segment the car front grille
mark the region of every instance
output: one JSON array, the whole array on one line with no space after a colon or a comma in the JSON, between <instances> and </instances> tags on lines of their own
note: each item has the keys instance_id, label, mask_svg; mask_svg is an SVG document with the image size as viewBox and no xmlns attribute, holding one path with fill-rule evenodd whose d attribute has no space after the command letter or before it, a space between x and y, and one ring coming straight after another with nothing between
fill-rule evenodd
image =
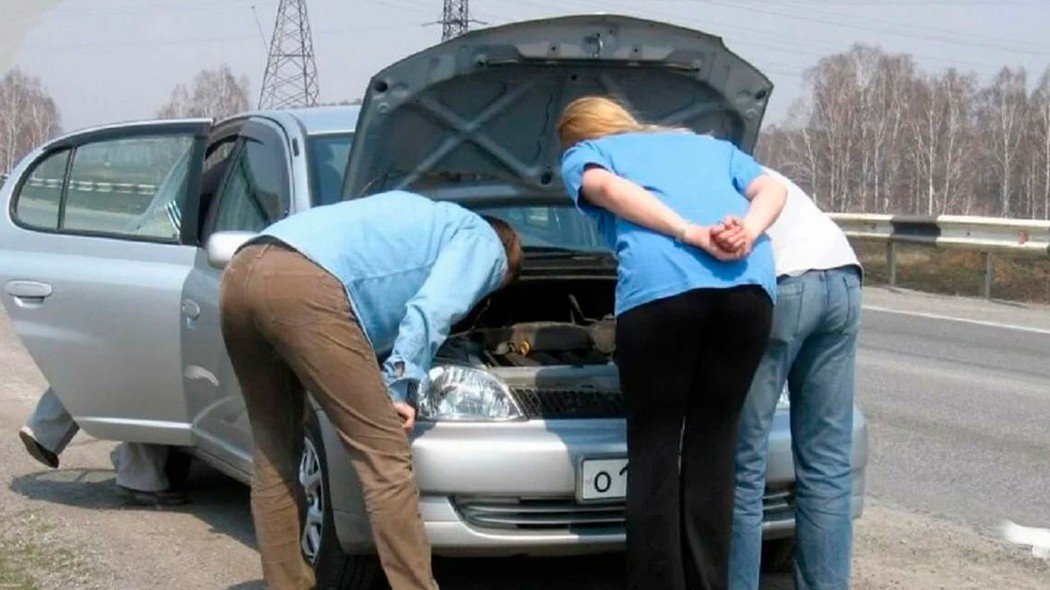
<instances>
[{"instance_id":1,"label":"car front grille","mask_svg":"<svg viewBox=\"0 0 1050 590\"><path fill-rule=\"evenodd\" d=\"M469 525L480 529L525 530L579 530L623 527L625 518L625 504L621 502L610 503L582 504L570 499L516 499L473 497L456 497L453 501L457 510ZM764 500L764 521L780 521L793 518L794 497L791 489L777 491L767 490Z\"/></svg>"},{"instance_id":2,"label":"car front grille","mask_svg":"<svg viewBox=\"0 0 1050 590\"><path fill-rule=\"evenodd\" d=\"M469 524L478 528L501 529L538 530L623 527L625 506L622 502L606 504L580 504L572 500L517 500L473 498L468 499L456 498L455 503L460 513Z\"/></svg>"},{"instance_id":3,"label":"car front grille","mask_svg":"<svg viewBox=\"0 0 1050 590\"><path fill-rule=\"evenodd\" d=\"M579 389L514 388L513 392L529 418L546 419L575 419L620 418L625 416L625 404L621 392Z\"/></svg>"}]
</instances>

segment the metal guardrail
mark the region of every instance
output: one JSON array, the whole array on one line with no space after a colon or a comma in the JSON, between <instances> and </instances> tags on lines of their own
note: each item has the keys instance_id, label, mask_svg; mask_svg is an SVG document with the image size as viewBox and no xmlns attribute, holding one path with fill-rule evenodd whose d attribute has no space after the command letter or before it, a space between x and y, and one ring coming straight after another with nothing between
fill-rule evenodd
<instances>
[{"instance_id":1,"label":"metal guardrail","mask_svg":"<svg viewBox=\"0 0 1050 590\"><path fill-rule=\"evenodd\" d=\"M121 183L90 181L83 181L71 180L68 188L84 192L98 192L127 194L150 195L155 194L158 187L154 184ZM61 188L63 179L30 178L25 185L41 188Z\"/></svg>"},{"instance_id":2,"label":"metal guardrail","mask_svg":"<svg viewBox=\"0 0 1050 590\"><path fill-rule=\"evenodd\" d=\"M839 213L830 215L851 239L863 241L885 243L890 287L897 283L897 252L899 244L916 244L940 248L963 249L983 253L982 296L990 299L993 276L993 254L1000 253L1038 257L1050 257L1050 221L963 216L921 216Z\"/></svg>"}]
</instances>

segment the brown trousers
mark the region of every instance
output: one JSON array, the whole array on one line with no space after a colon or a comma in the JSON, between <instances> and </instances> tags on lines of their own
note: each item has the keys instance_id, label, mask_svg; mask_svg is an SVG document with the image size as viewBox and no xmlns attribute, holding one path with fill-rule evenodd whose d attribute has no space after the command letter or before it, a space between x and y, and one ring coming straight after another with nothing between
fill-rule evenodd
<instances>
[{"instance_id":1,"label":"brown trousers","mask_svg":"<svg viewBox=\"0 0 1050 590\"><path fill-rule=\"evenodd\" d=\"M244 396L255 444L251 505L264 575L269 587L278 590L305 590L315 587L314 573L300 551L302 523L298 469L304 434L305 391L311 392L337 430L361 482L380 561L393 590L434 590L437 586L432 577L430 547L419 512L418 497L407 436L386 392L375 354L353 314L341 282L295 251L274 243L248 245L236 255L224 272L221 290L222 329L226 345Z\"/></svg>"}]
</instances>

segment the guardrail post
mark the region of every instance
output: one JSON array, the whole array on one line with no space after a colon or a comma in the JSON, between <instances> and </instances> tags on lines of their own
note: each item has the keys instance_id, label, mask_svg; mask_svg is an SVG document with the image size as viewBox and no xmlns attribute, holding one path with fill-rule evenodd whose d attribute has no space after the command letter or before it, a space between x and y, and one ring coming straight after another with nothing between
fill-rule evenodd
<instances>
[{"instance_id":1,"label":"guardrail post","mask_svg":"<svg viewBox=\"0 0 1050 590\"><path fill-rule=\"evenodd\" d=\"M887 251L886 255L888 270L888 283L890 287L895 287L897 280L897 243L892 241L887 241Z\"/></svg>"},{"instance_id":2,"label":"guardrail post","mask_svg":"<svg viewBox=\"0 0 1050 590\"><path fill-rule=\"evenodd\" d=\"M983 264L982 289L982 296L986 299L991 299L991 286L993 279L993 263L992 254L989 252L982 252Z\"/></svg>"}]
</instances>

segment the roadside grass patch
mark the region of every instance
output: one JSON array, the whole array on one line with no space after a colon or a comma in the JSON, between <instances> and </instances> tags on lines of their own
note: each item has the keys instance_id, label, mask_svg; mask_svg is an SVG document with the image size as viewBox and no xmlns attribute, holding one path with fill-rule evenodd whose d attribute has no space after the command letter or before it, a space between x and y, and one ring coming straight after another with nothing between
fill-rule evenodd
<instances>
[{"instance_id":1,"label":"roadside grass patch","mask_svg":"<svg viewBox=\"0 0 1050 590\"><path fill-rule=\"evenodd\" d=\"M47 580L74 580L86 577L91 573L88 564L71 551L59 545L58 531L55 526L46 522L32 510L3 514L3 525L0 531L0 590L40 590Z\"/></svg>"},{"instance_id":2,"label":"roadside grass patch","mask_svg":"<svg viewBox=\"0 0 1050 590\"><path fill-rule=\"evenodd\" d=\"M0 555L0 589L7 590L37 590L39 588L25 572L9 564L8 559L6 555Z\"/></svg>"},{"instance_id":3,"label":"roadside grass patch","mask_svg":"<svg viewBox=\"0 0 1050 590\"><path fill-rule=\"evenodd\" d=\"M983 257L979 252L939 249L927 245L898 245L897 260L898 264L897 287L919 291L957 296L980 297L983 266ZM1027 303L1050 304L1050 257L1022 257L993 253L993 278L991 293L993 299ZM853 246L865 269L865 284L884 285L888 283L888 269L885 244L867 242L853 242Z\"/></svg>"}]
</instances>

